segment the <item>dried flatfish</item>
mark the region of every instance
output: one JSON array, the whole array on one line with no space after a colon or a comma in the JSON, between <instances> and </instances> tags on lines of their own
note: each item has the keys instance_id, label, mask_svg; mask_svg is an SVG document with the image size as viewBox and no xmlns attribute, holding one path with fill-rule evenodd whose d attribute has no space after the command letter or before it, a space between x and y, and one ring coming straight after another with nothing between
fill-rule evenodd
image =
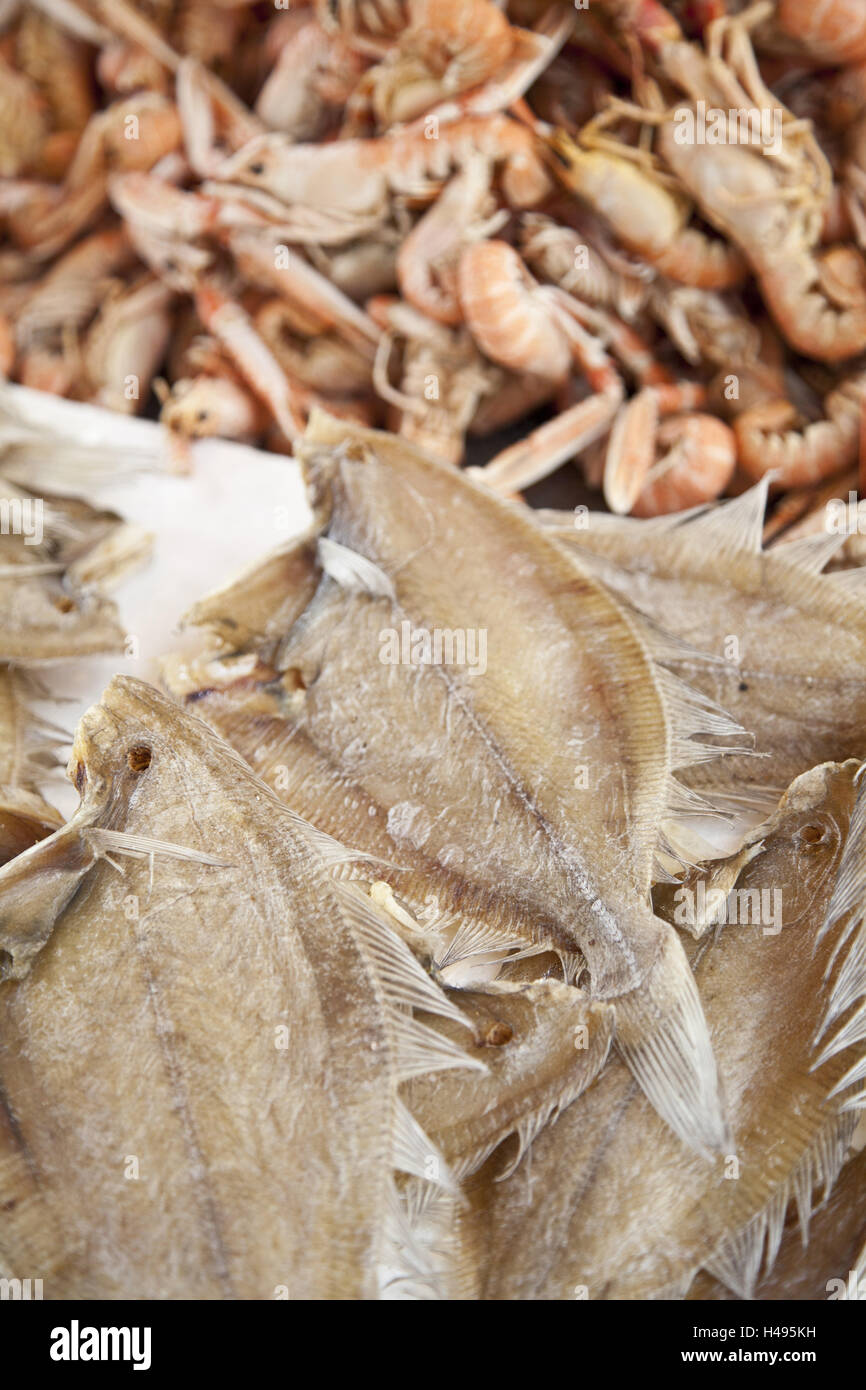
<instances>
[{"instance_id":1,"label":"dried flatfish","mask_svg":"<svg viewBox=\"0 0 866 1390\"><path fill-rule=\"evenodd\" d=\"M401 1242L412 1241L410 1279L423 1280L423 1243L401 1201L394 1170L437 1153L397 1093L406 1080L433 1070L483 1065L413 1014L460 1016L356 883L341 881L353 854L291 813L214 732L142 682L118 676L78 726L70 766L83 798L67 826L0 869L0 958L8 978L0 987L0 1268L6 1275L43 1277L46 1298L240 1298L376 1296L380 1265L400 1271Z\"/></svg>"},{"instance_id":2,"label":"dried flatfish","mask_svg":"<svg viewBox=\"0 0 866 1390\"><path fill-rule=\"evenodd\" d=\"M501 1177L514 1169L534 1137L591 1084L606 1062L614 1030L614 1011L611 1006L592 1002L581 990L551 979L524 985L496 981L481 989L453 991L450 996L475 1029L476 1042L484 1048L488 1072L482 1077L453 1072L441 1077L424 1077L409 1083L408 1096L413 1113L445 1158L453 1174L462 1178L473 1172L512 1135L517 1136L516 1152L501 1167ZM459 1044L462 1040L453 1020L437 1019L435 1029Z\"/></svg>"},{"instance_id":3,"label":"dried flatfish","mask_svg":"<svg viewBox=\"0 0 866 1390\"><path fill-rule=\"evenodd\" d=\"M469 889L457 863L438 860L411 838L391 833L398 829L386 806L377 803L367 786L335 766L288 711L299 702L297 693L253 652L248 656L195 663L185 659L167 661L163 668L175 693L183 692L192 702L191 708L217 730L289 807L321 829L378 861L370 889L416 952L450 981L459 968L463 974L479 967L488 979L493 959L513 959L516 952L540 950L532 942L532 925L524 912L503 902L492 924L490 896Z\"/></svg>"},{"instance_id":4,"label":"dried flatfish","mask_svg":"<svg viewBox=\"0 0 866 1390\"><path fill-rule=\"evenodd\" d=\"M843 1162L864 1096L862 1083L866 1062L863 857L866 852L866 804L857 783L858 763L817 767L794 783L765 831L763 852L746 863L737 885L736 904L751 904L765 894L781 893L781 928L742 909L725 925L688 948L707 1011L738 1151L719 1161L715 1172L676 1145L620 1062L612 1058L599 1080L534 1141L530 1163L499 1184L493 1162L466 1186L471 1206L459 1216L469 1248L487 1251L482 1297L495 1299L642 1298L683 1296L701 1266L742 1297L749 1297L760 1272L772 1269L790 1199L796 1201L803 1230L807 1231L814 1187L822 1183L825 1196Z\"/></svg>"},{"instance_id":5,"label":"dried flatfish","mask_svg":"<svg viewBox=\"0 0 866 1390\"><path fill-rule=\"evenodd\" d=\"M754 1295L756 1299L777 1301L863 1298L863 1253L866 1240L866 1151L861 1151L845 1164L830 1194L815 1210L810 1222L809 1241L805 1249L796 1213L792 1213L786 1223L775 1265L770 1276L757 1284ZM688 1293L689 1300L732 1299L737 1295L706 1273L700 1273Z\"/></svg>"},{"instance_id":6,"label":"dried flatfish","mask_svg":"<svg viewBox=\"0 0 866 1390\"><path fill-rule=\"evenodd\" d=\"M40 693L26 673L0 665L0 864L5 863L23 850L55 831L62 823L62 817L43 797L38 788L55 762L53 752L59 741L59 732L37 717L32 710L32 702Z\"/></svg>"},{"instance_id":7,"label":"dried flatfish","mask_svg":"<svg viewBox=\"0 0 866 1390\"><path fill-rule=\"evenodd\" d=\"M0 628L0 663L0 679L0 864L59 828L63 818L41 795L40 785L57 763L53 752L67 736L35 713L34 703L50 693L36 684L34 674L21 668L117 649L123 641L115 605L96 590L99 585L113 582L133 563L138 563L149 551L149 537L138 528L127 527L113 512L99 510L78 499L37 496L5 479L0 479L0 591L4 605Z\"/></svg>"},{"instance_id":8,"label":"dried flatfish","mask_svg":"<svg viewBox=\"0 0 866 1390\"><path fill-rule=\"evenodd\" d=\"M729 778L744 794L753 782L784 788L798 775L821 762L863 756L866 721L866 582L863 569L821 573L845 537L826 533L764 551L761 542L767 483L710 510L643 521L592 513L576 518L564 513L541 513L541 520L614 591L670 633L719 659L710 664L685 650L668 663L687 682L721 704L755 735L755 750L766 756L747 760L736 758L698 771L696 778Z\"/></svg>"},{"instance_id":9,"label":"dried flatfish","mask_svg":"<svg viewBox=\"0 0 866 1390\"><path fill-rule=\"evenodd\" d=\"M87 556L103 546L122 523L112 513L100 512L77 500L36 496L5 480L0 483L0 661L27 666L120 649L124 636L114 603L96 589L82 582L81 570Z\"/></svg>"},{"instance_id":10,"label":"dried flatfish","mask_svg":"<svg viewBox=\"0 0 866 1390\"><path fill-rule=\"evenodd\" d=\"M487 1075L480 1077L457 1071L413 1080L406 1091L410 1110L456 1179L465 1180L495 1151L502 1180L519 1164L535 1135L555 1118L594 1081L606 1061L614 1032L614 1008L590 1001L581 990L551 979L526 984L496 982L480 988L455 991L451 996L474 1027L475 1043L487 1062ZM443 1186L421 1188L417 1176L407 1182L407 1202L429 1229L431 1242L440 1252L440 1285L451 1299L477 1298L484 1252L454 1237L462 1228L460 1217L463 1197ZM432 1022L437 1031L457 1044L461 1039L454 1021L441 1017Z\"/></svg>"},{"instance_id":11,"label":"dried flatfish","mask_svg":"<svg viewBox=\"0 0 866 1390\"><path fill-rule=\"evenodd\" d=\"M157 471L166 467L166 446L164 433L155 422L133 418L111 411L0 380L0 454L4 476L28 488L43 488L52 493L78 492L80 486L125 474Z\"/></svg>"},{"instance_id":12,"label":"dried flatfish","mask_svg":"<svg viewBox=\"0 0 866 1390\"><path fill-rule=\"evenodd\" d=\"M683 1139L702 1149L728 1145L710 1045L697 994L676 933L652 914L647 904L660 825L670 828L689 798L673 777L674 769L720 752L705 737L742 732L718 710L656 665L636 625L600 584L517 508L395 439L317 415L302 446L321 533L314 558L308 536L298 544L309 565L295 605L315 594L281 638L260 612L256 622L269 636L246 651L231 644L228 596L208 601L197 617L216 629L225 658L240 658L236 672L277 702L270 710L285 722L284 746L300 734L382 816L397 847L407 843L463 879L463 895L507 935L516 915L538 944L587 960L594 998L616 1000L618 1045L660 1112ZM175 670L168 680L208 717L208 676ZM464 662L435 660L436 636L464 644ZM260 592L279 562L265 561ZM402 650L406 639L421 641L421 653ZM276 601L291 612L284 592Z\"/></svg>"}]
</instances>

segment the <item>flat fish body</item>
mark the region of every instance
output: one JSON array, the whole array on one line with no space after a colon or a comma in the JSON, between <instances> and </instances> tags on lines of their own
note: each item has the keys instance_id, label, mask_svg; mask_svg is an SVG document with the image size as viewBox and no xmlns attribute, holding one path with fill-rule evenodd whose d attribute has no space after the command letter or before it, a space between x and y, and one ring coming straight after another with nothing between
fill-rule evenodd
<instances>
[{"instance_id":1,"label":"flat fish body","mask_svg":"<svg viewBox=\"0 0 866 1390\"><path fill-rule=\"evenodd\" d=\"M117 677L77 730L71 769L84 799L68 825L0 870L0 958L7 978L0 986L0 1263L3 1274L45 1277L45 1298L275 1298L359 1298L375 1296L387 1225L403 1075L424 1073L426 1035L411 1022L412 989L436 1012L436 992L409 954L368 909L361 892L334 880L332 860L346 854L286 809L212 731L141 681Z\"/></svg>"},{"instance_id":2,"label":"flat fish body","mask_svg":"<svg viewBox=\"0 0 866 1390\"><path fill-rule=\"evenodd\" d=\"M119 518L72 499L34 497L7 481L0 479L0 504L4 509L4 525L0 540L0 661L29 666L120 649L124 639L115 604L97 588L80 583L76 568L88 551L96 548L119 524Z\"/></svg>"},{"instance_id":3,"label":"flat fish body","mask_svg":"<svg viewBox=\"0 0 866 1390\"><path fill-rule=\"evenodd\" d=\"M682 1298L701 1267L742 1298L750 1298L763 1272L772 1269L790 1201L797 1202L804 1231L818 1190L831 1187L846 1157L859 1112L866 1055L862 1008L866 993L863 856L866 839L866 805L855 762L819 767L795 781L763 835L763 849L743 869L728 922L688 948L706 1006L737 1150L711 1167L676 1146L620 1061L611 1059L600 1078L533 1141L531 1158L500 1182L493 1161L468 1183L463 1239L470 1250L485 1250L485 1280L477 1296L492 1299L567 1299L583 1290L590 1299ZM753 909L763 893L766 916Z\"/></svg>"},{"instance_id":4,"label":"flat fish body","mask_svg":"<svg viewBox=\"0 0 866 1390\"><path fill-rule=\"evenodd\" d=\"M62 732L46 724L35 712L34 703L47 693L27 669L118 649L124 640L115 604L86 579L94 562L126 528L114 513L100 511L77 499L36 496L0 478L0 732L0 865L60 827L62 819L40 790L54 764L53 749L62 739Z\"/></svg>"},{"instance_id":5,"label":"flat fish body","mask_svg":"<svg viewBox=\"0 0 866 1390\"><path fill-rule=\"evenodd\" d=\"M696 993L676 934L649 910L648 897L660 824L676 810L675 767L709 753L699 735L734 728L657 667L638 629L604 587L536 527L529 515L391 438L319 417L308 433L304 454L321 533L316 554L320 583L280 639L272 628L250 656L275 673L260 683L280 700L287 725L313 744L324 760L386 815L388 833L464 879L468 900L510 903L539 943L587 960L593 997L616 1000L618 1041L639 1077L680 1135L702 1147L719 1147L725 1136L710 1049ZM406 658L403 633L422 642L458 638L481 659L448 662ZM208 691L185 686L183 693L196 699L207 718Z\"/></svg>"},{"instance_id":6,"label":"flat fish body","mask_svg":"<svg viewBox=\"0 0 866 1390\"><path fill-rule=\"evenodd\" d=\"M657 519L650 523L588 514L577 528L571 515L549 513L542 518L554 536L587 563L610 588L646 616L698 650L693 656L684 651L671 665L684 680L724 706L755 738L757 757L725 759L691 774L696 785L725 780L743 790L756 783L781 788L820 762L863 756L866 748L866 579L862 570L822 572L841 536L825 535L761 550L761 533L767 487L759 486L740 498L700 515ZM713 665L696 658L698 651L715 656Z\"/></svg>"},{"instance_id":7,"label":"flat fish body","mask_svg":"<svg viewBox=\"0 0 866 1390\"><path fill-rule=\"evenodd\" d=\"M38 783L45 778L50 761L48 754L50 732L33 713L31 703L34 694L24 673L14 668L0 666L0 865L54 831L62 824L62 817L45 799L38 789Z\"/></svg>"}]
</instances>

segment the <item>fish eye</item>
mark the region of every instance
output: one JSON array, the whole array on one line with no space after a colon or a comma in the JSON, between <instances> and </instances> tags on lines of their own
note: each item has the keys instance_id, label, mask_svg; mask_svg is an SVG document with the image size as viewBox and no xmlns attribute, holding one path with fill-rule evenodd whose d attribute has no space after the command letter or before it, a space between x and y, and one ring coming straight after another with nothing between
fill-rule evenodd
<instances>
[{"instance_id":1,"label":"fish eye","mask_svg":"<svg viewBox=\"0 0 866 1390\"><path fill-rule=\"evenodd\" d=\"M258 160L248 165L248 172L254 175L262 175L265 171L265 165L263 161Z\"/></svg>"},{"instance_id":2,"label":"fish eye","mask_svg":"<svg viewBox=\"0 0 866 1390\"><path fill-rule=\"evenodd\" d=\"M206 409L199 409L196 414L196 419L201 422L207 420L209 413Z\"/></svg>"},{"instance_id":3,"label":"fish eye","mask_svg":"<svg viewBox=\"0 0 866 1390\"><path fill-rule=\"evenodd\" d=\"M813 824L808 824L801 829L800 834L801 839L808 844L815 844L819 843L825 839L825 831L822 826Z\"/></svg>"},{"instance_id":4,"label":"fish eye","mask_svg":"<svg viewBox=\"0 0 866 1390\"><path fill-rule=\"evenodd\" d=\"M131 771L137 774L147 770L151 764L152 756L152 750L146 745L136 745L128 750L127 761L129 767Z\"/></svg>"},{"instance_id":5,"label":"fish eye","mask_svg":"<svg viewBox=\"0 0 866 1390\"><path fill-rule=\"evenodd\" d=\"M498 1020L489 1024L482 1034L482 1040L485 1045L498 1047L507 1044L513 1038L513 1030L509 1024Z\"/></svg>"}]
</instances>

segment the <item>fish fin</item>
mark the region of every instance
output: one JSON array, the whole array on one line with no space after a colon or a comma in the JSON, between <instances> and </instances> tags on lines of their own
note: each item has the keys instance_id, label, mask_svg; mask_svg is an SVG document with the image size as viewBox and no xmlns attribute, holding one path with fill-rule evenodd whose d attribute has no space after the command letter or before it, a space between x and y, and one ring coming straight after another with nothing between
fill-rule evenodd
<instances>
[{"instance_id":1,"label":"fish fin","mask_svg":"<svg viewBox=\"0 0 866 1390\"><path fill-rule=\"evenodd\" d=\"M833 1118L812 1141L791 1173L776 1188L764 1208L743 1227L725 1237L710 1258L704 1261L703 1267L726 1287L742 1299L753 1300L759 1279L770 1274L778 1253L789 1203L793 1200L796 1206L803 1245L808 1243L810 1220L814 1205L813 1193L818 1186L822 1186L822 1198L827 1196L844 1164L856 1123L856 1116L842 1114Z\"/></svg>"},{"instance_id":2,"label":"fish fin","mask_svg":"<svg viewBox=\"0 0 866 1390\"><path fill-rule=\"evenodd\" d=\"M202 628L213 636L222 648L236 649L281 634L292 626L312 598L322 575L316 556L316 533L312 528L246 568L231 581L201 598L184 615L180 626Z\"/></svg>"},{"instance_id":3,"label":"fish fin","mask_svg":"<svg viewBox=\"0 0 866 1390\"><path fill-rule=\"evenodd\" d=\"M715 1058L695 979L676 932L658 919L653 919L664 932L661 951L640 987L610 1000L616 1009L616 1045L653 1107L685 1144L707 1157L716 1153L731 1154L733 1142L726 1118Z\"/></svg>"},{"instance_id":4,"label":"fish fin","mask_svg":"<svg viewBox=\"0 0 866 1390\"><path fill-rule=\"evenodd\" d=\"M459 1194L459 1186L444 1157L405 1104L398 1099L396 1103L396 1110L393 1134L393 1164L396 1169L434 1184L455 1195Z\"/></svg>"},{"instance_id":5,"label":"fish fin","mask_svg":"<svg viewBox=\"0 0 866 1390\"><path fill-rule=\"evenodd\" d=\"M376 974L392 1008L417 1009L447 1017L471 1031L471 1024L423 968L404 941L391 927L381 910L357 883L349 881L335 884L354 928L364 941Z\"/></svg>"},{"instance_id":6,"label":"fish fin","mask_svg":"<svg viewBox=\"0 0 866 1390\"><path fill-rule=\"evenodd\" d=\"M861 601L866 599L866 567L858 567L849 569L832 571L824 577L841 594Z\"/></svg>"},{"instance_id":7,"label":"fish fin","mask_svg":"<svg viewBox=\"0 0 866 1390\"><path fill-rule=\"evenodd\" d=\"M538 509L533 512L533 518L544 530L563 539L574 539L579 545L581 535L589 531L632 538L640 536L666 534L697 516L706 513L712 504L702 504L694 508L681 512L663 514L649 519L598 511L588 511L581 513L552 509Z\"/></svg>"},{"instance_id":8,"label":"fish fin","mask_svg":"<svg viewBox=\"0 0 866 1390\"><path fill-rule=\"evenodd\" d=\"M537 954L548 948L535 945L525 937L483 921L464 919L448 942L444 946L441 954L436 961L437 968L441 971L460 962L470 962L482 957L489 958L493 954L500 956L503 961L517 959L529 954Z\"/></svg>"},{"instance_id":9,"label":"fish fin","mask_svg":"<svg viewBox=\"0 0 866 1390\"><path fill-rule=\"evenodd\" d=\"M677 520L674 513L674 530L678 525L700 540L705 547L714 551L719 559L745 552L760 554L762 550L762 537L769 487L773 476L768 474L759 483L734 499L722 502L713 507Z\"/></svg>"},{"instance_id":10,"label":"fish fin","mask_svg":"<svg viewBox=\"0 0 866 1390\"><path fill-rule=\"evenodd\" d=\"M708 744L696 741L707 737L740 738L751 739L746 730L714 701L695 690L670 672L659 670L657 674L671 719L671 764L673 768L682 768L727 754L754 754L753 744L748 742L735 746Z\"/></svg>"},{"instance_id":11,"label":"fish fin","mask_svg":"<svg viewBox=\"0 0 866 1390\"><path fill-rule=\"evenodd\" d=\"M402 1188L391 1178L386 1188L386 1213L384 1234L382 1294L414 1301L444 1301L451 1297L451 1274L455 1251L455 1242L452 1232L457 1203L452 1194L411 1178Z\"/></svg>"},{"instance_id":12,"label":"fish fin","mask_svg":"<svg viewBox=\"0 0 866 1390\"><path fill-rule=\"evenodd\" d=\"M623 594L617 594L618 601L628 610L633 623L637 627L654 662L659 665L688 663L712 666L726 666L725 658L704 652L686 640L669 632L637 608ZM591 566L591 557L587 556Z\"/></svg>"},{"instance_id":13,"label":"fish fin","mask_svg":"<svg viewBox=\"0 0 866 1390\"><path fill-rule=\"evenodd\" d=\"M768 561L781 560L796 567L803 574L818 575L824 570L825 566L846 540L843 534L830 533L803 537L783 543L765 552Z\"/></svg>"},{"instance_id":14,"label":"fish fin","mask_svg":"<svg viewBox=\"0 0 866 1390\"><path fill-rule=\"evenodd\" d=\"M62 745L70 741L68 732L40 715L33 706L37 701L52 698L51 693L31 672L18 668L6 667L0 675L9 697L11 732L8 761L0 774L0 779L9 786L34 788L63 766L58 752Z\"/></svg>"},{"instance_id":15,"label":"fish fin","mask_svg":"<svg viewBox=\"0 0 866 1390\"><path fill-rule=\"evenodd\" d=\"M863 1015L866 1008L866 783L858 771L857 797L833 893L817 938L818 942L835 932L835 941L825 976L828 993L827 1003L814 1039L814 1047L826 1040L813 1065L814 1070L844 1049L866 1038L866 1020ZM857 1061L835 1088L834 1094L862 1079L866 1072L866 1056ZM855 1010L830 1039L825 1038L829 1029L851 1010Z\"/></svg>"},{"instance_id":16,"label":"fish fin","mask_svg":"<svg viewBox=\"0 0 866 1390\"><path fill-rule=\"evenodd\" d=\"M410 1011L414 1009L443 1016L471 1030L471 1024L419 964L409 948L393 930L368 896L356 883L333 880L341 910L347 918L380 986L395 1052L395 1068L399 1080L456 1067L487 1071L483 1063L469 1056L459 1045L413 1017Z\"/></svg>"},{"instance_id":17,"label":"fish fin","mask_svg":"<svg viewBox=\"0 0 866 1390\"><path fill-rule=\"evenodd\" d=\"M81 835L95 847L98 856L106 856L107 850L137 858L148 858L152 855L219 868L228 868L233 866L202 851L146 836L96 827L84 828Z\"/></svg>"},{"instance_id":18,"label":"fish fin","mask_svg":"<svg viewBox=\"0 0 866 1390\"><path fill-rule=\"evenodd\" d=\"M711 1258L704 1261L703 1267L725 1287L742 1299L751 1301L762 1266L768 1225L768 1211L762 1211L759 1215L742 1228L725 1239Z\"/></svg>"},{"instance_id":19,"label":"fish fin","mask_svg":"<svg viewBox=\"0 0 866 1390\"><path fill-rule=\"evenodd\" d=\"M733 813L731 809L708 799L702 792L684 785L673 774L670 778L666 806L666 814L699 816L729 821L733 819Z\"/></svg>"},{"instance_id":20,"label":"fish fin","mask_svg":"<svg viewBox=\"0 0 866 1390\"><path fill-rule=\"evenodd\" d=\"M323 571L343 588L351 592L365 593L371 596L395 600L396 596L392 581L382 569L360 553L340 544L324 534L318 538L317 556Z\"/></svg>"}]
</instances>

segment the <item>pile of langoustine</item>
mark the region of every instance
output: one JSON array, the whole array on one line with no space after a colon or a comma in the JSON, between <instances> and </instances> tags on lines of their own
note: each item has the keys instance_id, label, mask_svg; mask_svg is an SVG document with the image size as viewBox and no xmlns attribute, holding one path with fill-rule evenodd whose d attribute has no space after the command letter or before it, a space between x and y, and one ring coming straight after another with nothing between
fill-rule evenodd
<instances>
[{"instance_id":1,"label":"pile of langoustine","mask_svg":"<svg viewBox=\"0 0 866 1390\"><path fill-rule=\"evenodd\" d=\"M0 6L0 209L7 235L0 257L0 369L22 384L131 413L157 409L181 459L187 439L215 435L290 450L314 404L363 423L385 425L455 466L464 462L468 436L491 437L482 474L493 489L512 494L576 457L613 511L647 516L697 505L773 472L774 491L786 493L771 527L818 524L825 500L855 488L866 388L866 11L860 0L783 0L746 6L737 0L594 0L590 7L522 0L328 0L283 6L192 0L8 0ZM679 119L700 107L723 114L714 138L680 140Z\"/></svg>"}]
</instances>

